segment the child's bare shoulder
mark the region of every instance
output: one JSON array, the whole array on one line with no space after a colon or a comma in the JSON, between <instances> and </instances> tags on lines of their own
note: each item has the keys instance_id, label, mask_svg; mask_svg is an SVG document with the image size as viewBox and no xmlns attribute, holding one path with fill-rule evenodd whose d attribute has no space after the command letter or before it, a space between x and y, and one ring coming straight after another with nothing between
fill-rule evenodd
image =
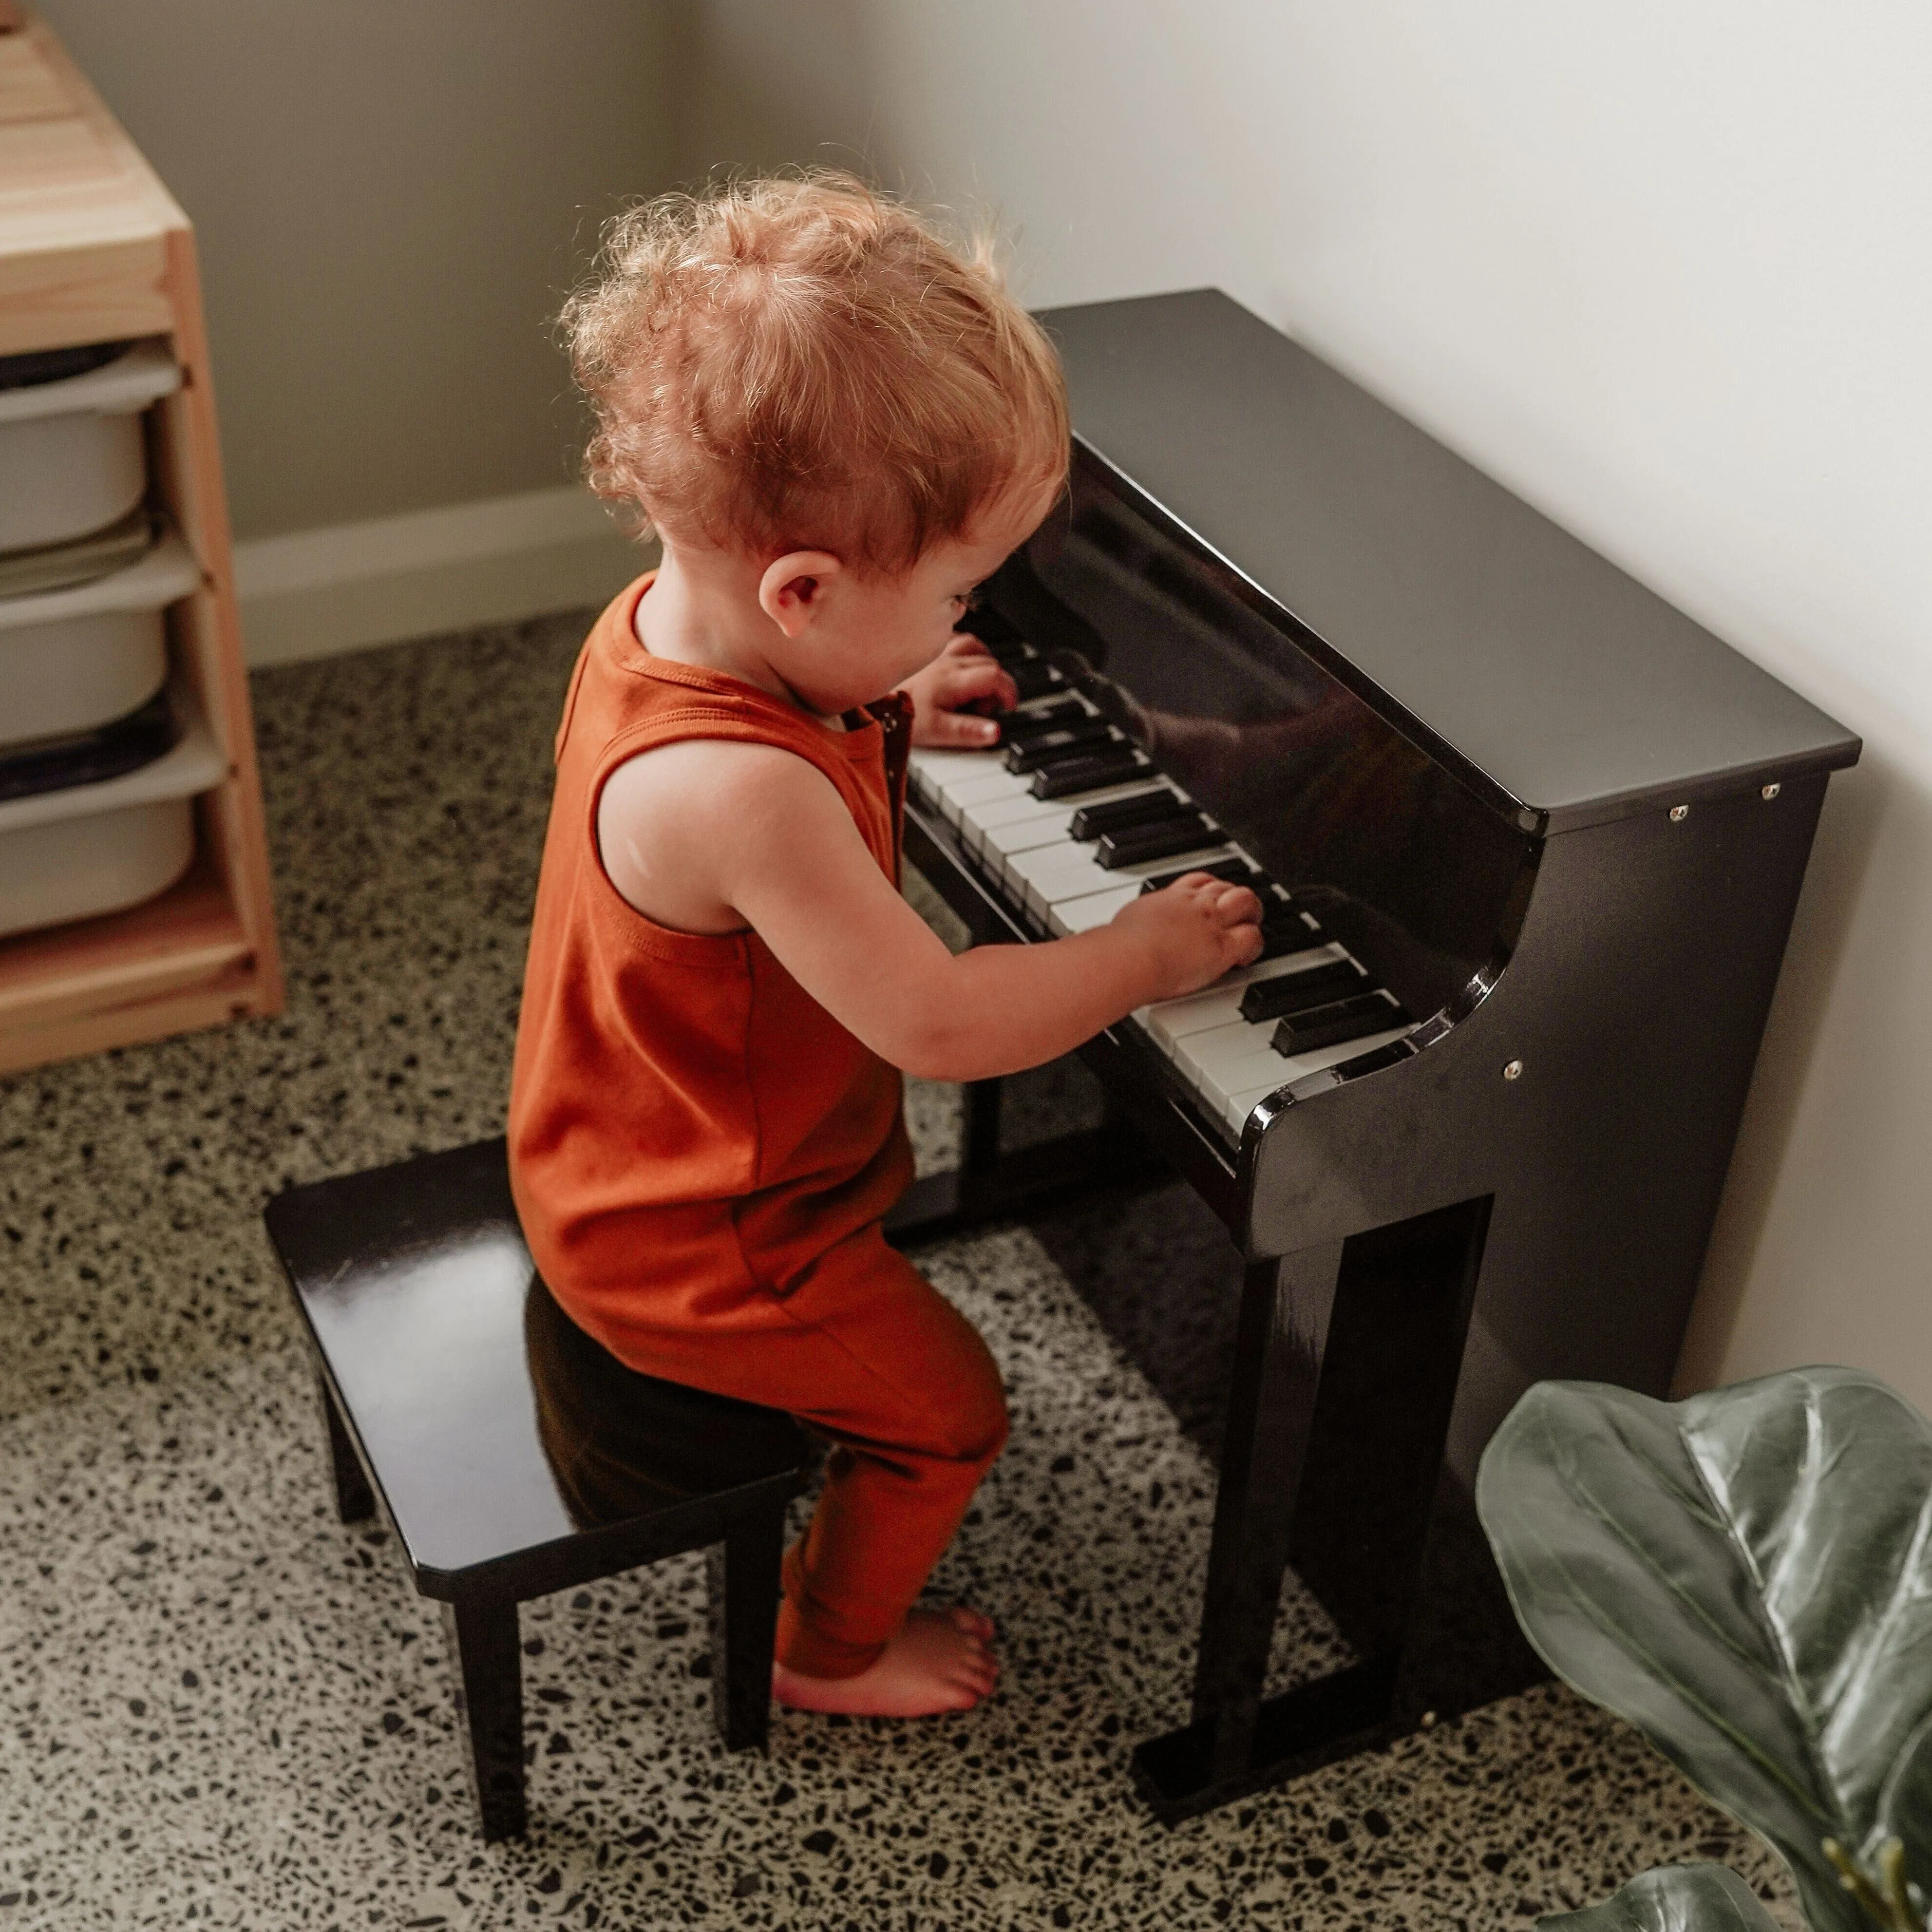
<instances>
[{"instance_id":1,"label":"child's bare shoulder","mask_svg":"<svg viewBox=\"0 0 1932 1932\"><path fill-rule=\"evenodd\" d=\"M792 854L850 823L849 814L830 781L808 760L775 745L724 740L690 739L652 748L627 759L608 776L598 802L598 842L604 870L620 893L647 917L680 930L733 931L744 925L731 902L747 868L789 863Z\"/></svg>"},{"instance_id":2,"label":"child's bare shoulder","mask_svg":"<svg viewBox=\"0 0 1932 1932\"><path fill-rule=\"evenodd\" d=\"M668 827L692 824L710 828L721 818L764 809L773 801L788 806L801 797L823 794L836 802L838 796L828 778L809 760L778 745L737 740L692 738L650 748L618 765L605 782L600 802L600 823L607 812L630 818L642 813Z\"/></svg>"}]
</instances>

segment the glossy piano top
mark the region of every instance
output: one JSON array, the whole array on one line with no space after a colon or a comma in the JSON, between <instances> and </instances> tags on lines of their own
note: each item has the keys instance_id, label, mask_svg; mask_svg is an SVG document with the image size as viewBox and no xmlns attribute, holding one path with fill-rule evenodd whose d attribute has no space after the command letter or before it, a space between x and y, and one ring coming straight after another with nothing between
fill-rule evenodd
<instances>
[{"instance_id":1,"label":"glossy piano top","mask_svg":"<svg viewBox=\"0 0 1932 1932\"><path fill-rule=\"evenodd\" d=\"M1387 717L1530 830L1562 830L1774 776L1853 764L1857 738L1682 614L1312 354L1215 290L1198 291L1053 310L1043 316L1064 356L1078 438L1317 640L1312 650Z\"/></svg>"}]
</instances>

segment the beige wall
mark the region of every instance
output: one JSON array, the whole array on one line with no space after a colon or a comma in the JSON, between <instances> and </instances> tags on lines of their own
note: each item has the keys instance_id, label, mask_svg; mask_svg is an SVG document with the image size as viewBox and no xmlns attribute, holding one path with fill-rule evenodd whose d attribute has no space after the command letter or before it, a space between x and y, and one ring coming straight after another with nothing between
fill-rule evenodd
<instances>
[{"instance_id":1,"label":"beige wall","mask_svg":"<svg viewBox=\"0 0 1932 1932\"><path fill-rule=\"evenodd\" d=\"M677 92L666 64L675 15L650 0L41 0L44 12L197 224L234 521L244 538L302 530L566 484L574 476L579 421L547 322L585 259L602 218L625 197L666 185L671 165L667 104Z\"/></svg>"},{"instance_id":2,"label":"beige wall","mask_svg":"<svg viewBox=\"0 0 1932 1932\"><path fill-rule=\"evenodd\" d=\"M671 10L680 83L672 104L675 172L682 178L790 165L848 167L877 176L883 164L877 138L881 113L872 63L879 28L869 0L686 0Z\"/></svg>"}]
</instances>

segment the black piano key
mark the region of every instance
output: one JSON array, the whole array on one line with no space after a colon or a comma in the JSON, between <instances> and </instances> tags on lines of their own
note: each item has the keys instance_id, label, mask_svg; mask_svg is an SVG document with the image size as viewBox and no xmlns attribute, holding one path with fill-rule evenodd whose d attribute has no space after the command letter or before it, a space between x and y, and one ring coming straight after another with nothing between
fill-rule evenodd
<instances>
[{"instance_id":1,"label":"black piano key","mask_svg":"<svg viewBox=\"0 0 1932 1932\"><path fill-rule=\"evenodd\" d=\"M1109 832L1100 840L1096 856L1098 863L1106 869L1156 861L1223 842L1224 836L1205 815L1196 811L1177 819Z\"/></svg>"},{"instance_id":2,"label":"black piano key","mask_svg":"<svg viewBox=\"0 0 1932 1932\"><path fill-rule=\"evenodd\" d=\"M1327 935L1318 923L1310 926L1297 912L1278 920L1264 916L1262 926L1264 944L1258 960L1265 961L1291 955L1325 943Z\"/></svg>"},{"instance_id":3,"label":"black piano key","mask_svg":"<svg viewBox=\"0 0 1932 1932\"><path fill-rule=\"evenodd\" d=\"M1069 827L1070 836L1076 842L1084 842L1121 828L1156 822L1180 816L1190 808L1174 791L1163 787L1154 790L1083 807L1075 814Z\"/></svg>"},{"instance_id":4,"label":"black piano key","mask_svg":"<svg viewBox=\"0 0 1932 1932\"><path fill-rule=\"evenodd\" d=\"M1246 885L1263 896L1264 920L1269 902L1266 896L1267 876L1252 868L1245 859L1238 856L1191 866L1185 866L1145 879L1142 886L1142 895L1166 889L1182 878L1199 872L1231 883Z\"/></svg>"},{"instance_id":5,"label":"black piano key","mask_svg":"<svg viewBox=\"0 0 1932 1932\"><path fill-rule=\"evenodd\" d=\"M1000 727L1002 743L1017 742L1085 720L1090 714L1078 700L1070 697L1030 710L1015 710L994 714L993 721Z\"/></svg>"},{"instance_id":6,"label":"black piano key","mask_svg":"<svg viewBox=\"0 0 1932 1932\"><path fill-rule=\"evenodd\" d=\"M1064 681L1058 672L1044 660L1034 656L1016 663L1008 663L1006 667L1016 687L1018 700L1023 703L1064 688Z\"/></svg>"},{"instance_id":7,"label":"black piano key","mask_svg":"<svg viewBox=\"0 0 1932 1932\"><path fill-rule=\"evenodd\" d=\"M1388 1042L1383 1046L1339 1064L1331 1070L1344 1078L1352 1078L1383 1070L1414 1054L1416 1049L1407 1038Z\"/></svg>"},{"instance_id":8,"label":"black piano key","mask_svg":"<svg viewBox=\"0 0 1932 1932\"><path fill-rule=\"evenodd\" d=\"M1060 727L1009 747L1005 758L1005 770L1016 774L1025 774L1107 744L1112 736L1112 728L1102 718L1092 718Z\"/></svg>"},{"instance_id":9,"label":"black piano key","mask_svg":"<svg viewBox=\"0 0 1932 1932\"><path fill-rule=\"evenodd\" d=\"M1152 764L1134 747L1123 742L1109 748L1071 756L1034 771L1030 790L1033 796L1044 800L1072 796L1154 774Z\"/></svg>"},{"instance_id":10,"label":"black piano key","mask_svg":"<svg viewBox=\"0 0 1932 1932\"><path fill-rule=\"evenodd\" d=\"M1300 1013L1344 998L1372 991L1372 983L1351 962L1339 961L1330 964L1253 983L1244 991L1240 1009L1240 1018L1250 1023L1258 1023Z\"/></svg>"},{"instance_id":11,"label":"black piano key","mask_svg":"<svg viewBox=\"0 0 1932 1932\"><path fill-rule=\"evenodd\" d=\"M1289 1057L1356 1039L1407 1022L1408 1015L1378 992L1346 998L1280 1021L1271 1042L1275 1052Z\"/></svg>"}]
</instances>

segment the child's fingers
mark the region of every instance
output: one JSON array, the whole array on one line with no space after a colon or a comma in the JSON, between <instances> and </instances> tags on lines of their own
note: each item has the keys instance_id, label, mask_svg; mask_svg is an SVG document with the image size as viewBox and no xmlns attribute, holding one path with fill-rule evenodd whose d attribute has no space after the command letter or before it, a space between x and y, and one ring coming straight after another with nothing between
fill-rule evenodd
<instances>
[{"instance_id":1,"label":"child's fingers","mask_svg":"<svg viewBox=\"0 0 1932 1932\"><path fill-rule=\"evenodd\" d=\"M976 700L989 699L998 702L1002 708L1010 708L1017 700L1017 688L1010 674L990 656L979 654L948 664L940 688L941 702L949 706L962 706Z\"/></svg>"},{"instance_id":2,"label":"child's fingers","mask_svg":"<svg viewBox=\"0 0 1932 1932\"><path fill-rule=\"evenodd\" d=\"M1230 925L1258 922L1262 914L1260 898L1248 887L1225 883L1214 909L1224 922Z\"/></svg>"},{"instance_id":3,"label":"child's fingers","mask_svg":"<svg viewBox=\"0 0 1932 1932\"><path fill-rule=\"evenodd\" d=\"M1000 727L990 719L953 710L939 710L922 720L915 742L939 748L988 748L998 742Z\"/></svg>"},{"instance_id":4,"label":"child's fingers","mask_svg":"<svg viewBox=\"0 0 1932 1932\"><path fill-rule=\"evenodd\" d=\"M1226 924L1258 922L1262 910L1259 898L1250 889L1218 879L1207 872L1188 873L1174 882L1169 890L1198 895L1205 908Z\"/></svg>"}]
</instances>

